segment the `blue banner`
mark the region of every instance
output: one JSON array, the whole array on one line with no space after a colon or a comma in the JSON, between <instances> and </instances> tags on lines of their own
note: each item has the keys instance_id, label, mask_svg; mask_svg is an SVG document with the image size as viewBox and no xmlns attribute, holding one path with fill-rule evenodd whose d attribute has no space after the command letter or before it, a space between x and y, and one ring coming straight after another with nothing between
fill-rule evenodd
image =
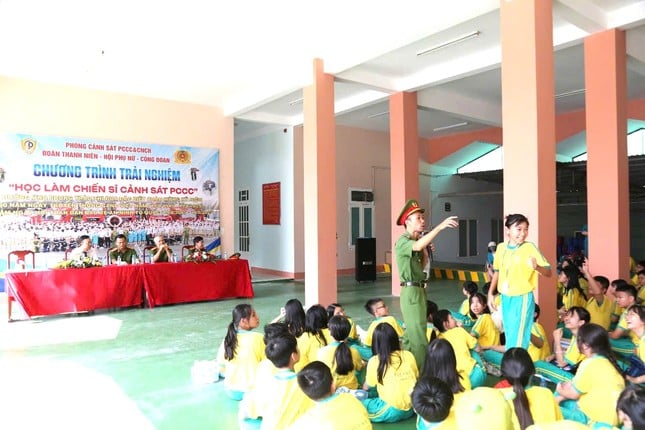
<instances>
[{"instance_id":1,"label":"blue banner","mask_svg":"<svg viewBox=\"0 0 645 430\"><path fill-rule=\"evenodd\" d=\"M137 231L134 242L141 242L152 234L184 237L197 234L214 237L219 234L219 151L215 149L95 140L91 139L15 134L0 135L0 228L3 232L0 242L0 248L9 249L42 248L45 241L65 240L66 244L58 247L66 247L81 234L90 234L98 246L98 240L114 234Z\"/></svg>"}]
</instances>

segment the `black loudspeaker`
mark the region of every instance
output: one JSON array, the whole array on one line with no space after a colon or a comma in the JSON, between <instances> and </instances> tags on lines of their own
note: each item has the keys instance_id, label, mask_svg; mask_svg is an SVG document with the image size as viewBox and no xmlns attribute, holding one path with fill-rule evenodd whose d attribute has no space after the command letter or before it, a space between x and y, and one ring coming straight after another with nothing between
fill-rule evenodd
<instances>
[{"instance_id":1,"label":"black loudspeaker","mask_svg":"<svg viewBox=\"0 0 645 430\"><path fill-rule=\"evenodd\" d=\"M357 281L376 281L376 242L375 238L356 238L355 255L355 276Z\"/></svg>"}]
</instances>

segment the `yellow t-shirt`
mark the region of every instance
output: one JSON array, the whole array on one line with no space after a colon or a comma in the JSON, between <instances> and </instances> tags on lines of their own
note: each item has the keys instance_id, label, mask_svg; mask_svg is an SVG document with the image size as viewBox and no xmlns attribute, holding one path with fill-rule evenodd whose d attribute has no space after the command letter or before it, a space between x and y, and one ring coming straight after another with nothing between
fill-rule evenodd
<instances>
[{"instance_id":1,"label":"yellow t-shirt","mask_svg":"<svg viewBox=\"0 0 645 430\"><path fill-rule=\"evenodd\" d=\"M542 325L538 322L534 322L531 331L531 335L535 336L543 340L543 344L541 348L536 347L532 342L529 345L528 352L531 358L534 362L540 360L544 360L551 354L551 350L547 336L545 331Z\"/></svg>"},{"instance_id":2,"label":"yellow t-shirt","mask_svg":"<svg viewBox=\"0 0 645 430\"><path fill-rule=\"evenodd\" d=\"M430 422L426 421L418 415L417 420L417 430L453 430L457 428L457 424L455 414L455 406L459 400L463 392L454 393L453 403L448 416L444 421L438 422Z\"/></svg>"},{"instance_id":3,"label":"yellow t-shirt","mask_svg":"<svg viewBox=\"0 0 645 430\"><path fill-rule=\"evenodd\" d=\"M403 327L395 317L389 315L382 317L378 318L373 321L368 328L365 340L364 342L366 346L371 346L373 333L378 324L383 323L387 323L391 325L395 330L398 336L402 337L404 333Z\"/></svg>"},{"instance_id":4,"label":"yellow t-shirt","mask_svg":"<svg viewBox=\"0 0 645 430\"><path fill-rule=\"evenodd\" d=\"M495 345L500 345L500 334L492 319L490 314L481 314L475 322L471 330L471 334L477 338L478 342L481 347L487 347Z\"/></svg>"},{"instance_id":5,"label":"yellow t-shirt","mask_svg":"<svg viewBox=\"0 0 645 430\"><path fill-rule=\"evenodd\" d=\"M239 330L237 334L238 343L235 357L230 361L225 359L224 340L220 345L217 356L217 361L220 368L220 373L223 373L225 377L224 384L227 388L232 390L246 392L254 386L258 365L265 357L265 346L262 334L251 331Z\"/></svg>"},{"instance_id":6,"label":"yellow t-shirt","mask_svg":"<svg viewBox=\"0 0 645 430\"><path fill-rule=\"evenodd\" d=\"M439 336L440 333L434 325L435 324L431 323L428 322L427 324L426 335L428 342L430 342L432 335L433 331L435 334L435 338Z\"/></svg>"},{"instance_id":7,"label":"yellow t-shirt","mask_svg":"<svg viewBox=\"0 0 645 430\"><path fill-rule=\"evenodd\" d=\"M588 280L585 280L587 279L581 277L580 279L579 277L579 284L585 295L588 295Z\"/></svg>"},{"instance_id":8,"label":"yellow t-shirt","mask_svg":"<svg viewBox=\"0 0 645 430\"><path fill-rule=\"evenodd\" d=\"M525 390L529 403L529 407L534 424L554 422L563 418L561 410L553 394L548 388L533 386ZM519 430L520 428L519 422L514 408L514 404L512 398L513 388L503 388L502 390L513 412L512 416L514 429Z\"/></svg>"},{"instance_id":9,"label":"yellow t-shirt","mask_svg":"<svg viewBox=\"0 0 645 430\"><path fill-rule=\"evenodd\" d=\"M305 332L297 338L298 347L300 354L300 360L296 363L294 368L297 373L308 364L313 361L317 360L317 353L320 348L331 343L333 339L330 334L328 328L322 329L323 335L326 341L325 345L318 337L311 334L312 333Z\"/></svg>"},{"instance_id":10,"label":"yellow t-shirt","mask_svg":"<svg viewBox=\"0 0 645 430\"><path fill-rule=\"evenodd\" d=\"M288 427L288 430L300 430L304 429L327 430L347 429L358 430L371 430L372 426L366 408L353 395L345 393L339 393L315 402L314 406L301 415L292 425Z\"/></svg>"},{"instance_id":11,"label":"yellow t-shirt","mask_svg":"<svg viewBox=\"0 0 645 430\"><path fill-rule=\"evenodd\" d=\"M469 303L469 299L465 299L460 306L459 311L459 313L465 315L469 315L470 308Z\"/></svg>"},{"instance_id":12,"label":"yellow t-shirt","mask_svg":"<svg viewBox=\"0 0 645 430\"><path fill-rule=\"evenodd\" d=\"M340 342L335 341L330 344L319 349L317 353L317 360L321 361L327 365L331 370L334 381L337 388L343 386L352 389L357 389L359 386L355 372L360 371L363 367L363 363L359 353L357 350L348 346L352 359L354 370L345 375L341 375L335 372L337 367L335 360L335 354Z\"/></svg>"},{"instance_id":13,"label":"yellow t-shirt","mask_svg":"<svg viewBox=\"0 0 645 430\"><path fill-rule=\"evenodd\" d=\"M347 318L350 323L350 332L348 336L348 339L354 340L358 340L357 330L355 322L350 318L348 316Z\"/></svg>"},{"instance_id":14,"label":"yellow t-shirt","mask_svg":"<svg viewBox=\"0 0 645 430\"><path fill-rule=\"evenodd\" d=\"M613 296L605 296L612 299L613 303L611 318L613 319L612 324L618 321L622 315L625 309L619 306L618 305Z\"/></svg>"},{"instance_id":15,"label":"yellow t-shirt","mask_svg":"<svg viewBox=\"0 0 645 430\"><path fill-rule=\"evenodd\" d=\"M616 327L621 329L624 331L623 336L627 336L628 335L632 342L636 345L638 344L640 340L637 335L628 328L627 323L626 316L627 318L627 312L623 312L620 317Z\"/></svg>"},{"instance_id":16,"label":"yellow t-shirt","mask_svg":"<svg viewBox=\"0 0 645 430\"><path fill-rule=\"evenodd\" d=\"M476 347L477 343L476 339L462 328L460 327L456 327L441 333L440 337L445 339L450 343L454 350L456 358L457 371L461 376L460 382L466 390L471 390L470 378L470 374L476 363L475 359L471 355L470 351Z\"/></svg>"},{"instance_id":17,"label":"yellow t-shirt","mask_svg":"<svg viewBox=\"0 0 645 430\"><path fill-rule=\"evenodd\" d=\"M272 380L274 376L278 370L269 359L266 358L259 362L256 372L254 386L261 386Z\"/></svg>"},{"instance_id":18,"label":"yellow t-shirt","mask_svg":"<svg viewBox=\"0 0 645 430\"><path fill-rule=\"evenodd\" d=\"M570 343L566 351L565 350L564 358L567 363L571 365L576 365L582 361L586 358L584 354L580 353L577 344L577 336L572 336Z\"/></svg>"},{"instance_id":19,"label":"yellow t-shirt","mask_svg":"<svg viewBox=\"0 0 645 430\"><path fill-rule=\"evenodd\" d=\"M419 375L415 358L411 352L403 350L393 352L390 356L390 364L387 368L383 377L383 384L378 383L377 371L380 361L378 355L373 356L369 361L367 366L365 383L370 387L376 387L380 399L389 405L401 410L408 410L412 408L411 399L411 394Z\"/></svg>"},{"instance_id":20,"label":"yellow t-shirt","mask_svg":"<svg viewBox=\"0 0 645 430\"><path fill-rule=\"evenodd\" d=\"M572 381L573 386L580 394L578 401L578 405L582 412L584 412L591 421L607 423L614 425L618 424L618 419L616 411L616 403L620 394L625 387L625 383L622 377L613 366L610 361L598 354L584 360L580 365Z\"/></svg>"},{"instance_id":21,"label":"yellow t-shirt","mask_svg":"<svg viewBox=\"0 0 645 430\"><path fill-rule=\"evenodd\" d=\"M598 301L593 297L589 298L587 302L585 307L590 314L591 319L590 322L597 324L608 330L610 326L612 313L614 306L614 302L609 298L603 295L602 303L598 303Z\"/></svg>"},{"instance_id":22,"label":"yellow t-shirt","mask_svg":"<svg viewBox=\"0 0 645 430\"><path fill-rule=\"evenodd\" d=\"M636 348L636 354L645 364L645 333L639 340L639 341Z\"/></svg>"},{"instance_id":23,"label":"yellow t-shirt","mask_svg":"<svg viewBox=\"0 0 645 430\"><path fill-rule=\"evenodd\" d=\"M240 405L240 416L254 419L262 417L261 429L283 429L290 425L314 405L312 400L307 397L298 386L296 373L287 369L278 369L272 380L261 386L257 386L251 391L246 393Z\"/></svg>"},{"instance_id":24,"label":"yellow t-shirt","mask_svg":"<svg viewBox=\"0 0 645 430\"><path fill-rule=\"evenodd\" d=\"M501 294L512 296L522 295L532 291L537 287L538 273L530 264L529 258L534 257L538 265L544 267L550 267L550 265L533 242L524 242L517 246L512 246L507 243L502 243L498 245L493 265L494 270L498 272L498 285L497 287Z\"/></svg>"},{"instance_id":25,"label":"yellow t-shirt","mask_svg":"<svg viewBox=\"0 0 645 430\"><path fill-rule=\"evenodd\" d=\"M578 289L572 288L562 297L563 305L566 309L570 309L575 306L584 308L587 303L585 298Z\"/></svg>"},{"instance_id":26,"label":"yellow t-shirt","mask_svg":"<svg viewBox=\"0 0 645 430\"><path fill-rule=\"evenodd\" d=\"M456 429L472 429L483 428L499 430L509 430L513 429L513 424L512 417L513 413L501 391L490 387L479 387L462 393L459 399L455 401Z\"/></svg>"}]
</instances>

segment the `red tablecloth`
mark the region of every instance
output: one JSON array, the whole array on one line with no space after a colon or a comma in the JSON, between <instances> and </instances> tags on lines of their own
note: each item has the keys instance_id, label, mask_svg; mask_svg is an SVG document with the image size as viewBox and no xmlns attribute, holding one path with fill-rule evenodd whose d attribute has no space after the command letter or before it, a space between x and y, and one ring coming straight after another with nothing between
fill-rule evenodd
<instances>
[{"instance_id":1,"label":"red tablecloth","mask_svg":"<svg viewBox=\"0 0 645 430\"><path fill-rule=\"evenodd\" d=\"M70 312L79 312L105 308L115 308L135 306L142 303L143 265L124 265L98 268L70 269L36 270L13 272L6 272L5 277L8 296L21 304L28 316L32 317Z\"/></svg>"},{"instance_id":2,"label":"red tablecloth","mask_svg":"<svg viewBox=\"0 0 645 430\"><path fill-rule=\"evenodd\" d=\"M144 287L147 293L150 307L168 304L213 300L224 298L253 297L254 293L252 288L250 272L247 260L223 260L215 262L199 263L185 262L179 263L143 264L143 275Z\"/></svg>"}]
</instances>

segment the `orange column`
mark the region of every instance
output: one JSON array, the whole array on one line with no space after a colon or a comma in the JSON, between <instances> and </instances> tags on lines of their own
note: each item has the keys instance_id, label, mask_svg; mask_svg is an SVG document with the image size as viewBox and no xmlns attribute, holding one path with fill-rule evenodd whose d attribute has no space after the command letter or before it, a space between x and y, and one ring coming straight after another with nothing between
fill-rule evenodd
<instances>
[{"instance_id":1,"label":"orange column","mask_svg":"<svg viewBox=\"0 0 645 430\"><path fill-rule=\"evenodd\" d=\"M304 186L305 284L305 306L321 303L325 306L337 300L336 249L336 152L334 106L334 77L324 72L322 59L315 59L314 64L314 77L312 86L304 88L304 135L303 152Z\"/></svg>"},{"instance_id":2,"label":"orange column","mask_svg":"<svg viewBox=\"0 0 645 430\"><path fill-rule=\"evenodd\" d=\"M620 278L628 279L629 275L630 226L628 162L626 136L627 106L626 83L626 48L625 31L612 29L586 37L584 44L585 66L587 145L588 154L587 167L587 185L589 250L592 273L606 276L610 279Z\"/></svg>"},{"instance_id":3,"label":"orange column","mask_svg":"<svg viewBox=\"0 0 645 430\"><path fill-rule=\"evenodd\" d=\"M390 96L390 152L391 174L391 207L392 233L392 254L393 258L392 271L392 295L400 296L400 284L398 268L394 256L394 244L404 231L404 227L396 225L396 220L407 199L418 199L419 187L419 147L417 109L417 93L402 92ZM429 207L425 213L429 216Z\"/></svg>"},{"instance_id":4,"label":"orange column","mask_svg":"<svg viewBox=\"0 0 645 430\"><path fill-rule=\"evenodd\" d=\"M552 4L550 0L500 1L502 60L502 98L504 165L504 214L522 213L528 217L530 222L530 235L528 239L536 244L550 263L554 273L557 261L556 250L555 125L553 43L552 38ZM551 278L540 277L535 297L541 308L541 321L548 333L552 332L557 321L555 279L555 272Z\"/></svg>"}]
</instances>

